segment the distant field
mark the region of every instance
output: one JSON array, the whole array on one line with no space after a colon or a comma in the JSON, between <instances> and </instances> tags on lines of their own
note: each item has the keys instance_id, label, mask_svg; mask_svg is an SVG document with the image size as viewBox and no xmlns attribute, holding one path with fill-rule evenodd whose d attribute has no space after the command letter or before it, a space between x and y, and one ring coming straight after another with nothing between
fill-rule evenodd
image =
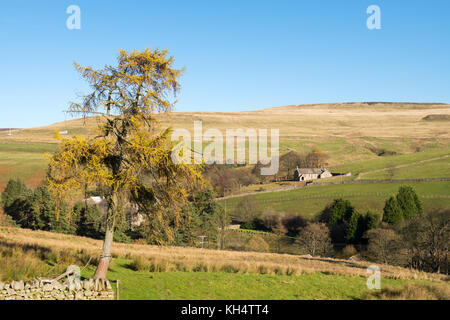
<instances>
[{"instance_id":1,"label":"distant field","mask_svg":"<svg viewBox=\"0 0 450 320\"><path fill-rule=\"evenodd\" d=\"M280 212L291 213L300 215L306 218L313 218L335 199L341 197L350 200L361 213L370 210L381 213L386 199L391 195L395 194L401 185L407 185L411 186L416 190L424 205L424 209L428 211L446 207L450 207L450 181L444 181L442 182L423 182L402 184L398 183L354 184L333 185L319 186L311 186L294 190L276 192L272 192L252 195L261 205L264 209L270 207ZM227 209L233 214L236 207L243 197L236 197L220 201L227 205Z\"/></svg>"},{"instance_id":2,"label":"distant field","mask_svg":"<svg viewBox=\"0 0 450 320\"><path fill-rule=\"evenodd\" d=\"M431 114L450 115L450 106L445 104L381 103L336 103L334 104L294 105L243 112L175 112L168 115L158 115L164 127L183 128L193 133L194 120L202 120L204 133L209 128L219 129L224 135L227 129L279 129L280 139L280 152L285 153L292 150L303 152L309 151L314 146L320 147L329 157L329 166L345 165L352 161L377 159L377 151L383 150L400 154L411 154L418 150L424 151L441 148L450 148L450 132L446 121L422 121L424 117ZM68 131L68 135L94 135L101 118L93 117L85 119L78 119L57 123L44 127L19 130L14 130L12 136L0 135L0 142L9 141L18 141L30 143L53 143L57 142L53 137L55 131Z\"/></svg>"},{"instance_id":3,"label":"distant field","mask_svg":"<svg viewBox=\"0 0 450 320\"><path fill-rule=\"evenodd\" d=\"M367 159L363 161L359 161L351 162L350 163L332 167L332 172L352 172L352 176L356 176L358 173L387 168L398 165L408 164L434 158L442 157L450 154L450 147L434 147L436 148L431 148L425 151L406 154L392 156L376 157L372 159ZM450 162L448 157L445 161ZM409 178L414 178L413 176Z\"/></svg>"},{"instance_id":4,"label":"distant field","mask_svg":"<svg viewBox=\"0 0 450 320\"><path fill-rule=\"evenodd\" d=\"M443 159L421 163L399 168L395 168L375 173L364 175L363 179L399 179L422 178L433 178L450 177L450 157L448 157Z\"/></svg>"},{"instance_id":5,"label":"distant field","mask_svg":"<svg viewBox=\"0 0 450 320\"><path fill-rule=\"evenodd\" d=\"M0 143L0 191L4 188L7 182L11 178L19 178L26 182L30 186L35 187L40 184L45 175L47 165L45 156L44 155L45 152L53 152L56 148L56 144L36 144L14 143Z\"/></svg>"}]
</instances>

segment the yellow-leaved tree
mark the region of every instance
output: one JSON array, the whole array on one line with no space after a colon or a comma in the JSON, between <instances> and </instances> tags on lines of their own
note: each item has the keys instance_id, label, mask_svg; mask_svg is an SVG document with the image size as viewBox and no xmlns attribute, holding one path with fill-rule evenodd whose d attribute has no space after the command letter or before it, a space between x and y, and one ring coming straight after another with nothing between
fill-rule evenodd
<instances>
[{"instance_id":1,"label":"yellow-leaved tree","mask_svg":"<svg viewBox=\"0 0 450 320\"><path fill-rule=\"evenodd\" d=\"M173 144L170 140L170 129L161 129L154 117L156 113L165 113L171 111L175 102L175 96L180 87L178 79L182 72L173 68L174 59L168 55L167 50L157 50L146 49L142 51L119 51L117 65L113 66L109 65L99 70L81 66L75 63L75 67L88 82L92 90L89 94L83 96L80 103L71 103L68 112L84 116L100 115L103 120L99 124L100 135L90 138L75 136L70 139L63 139L56 153L51 156L47 176L50 189L59 199L63 199L77 190L82 190L87 186L97 186L101 191L107 203L105 236L100 260L93 278L105 278L110 261L115 223L123 212L122 207L125 202L135 203L140 212L148 215L155 221L153 233L165 233L164 239L173 239L178 224L182 223L181 212L190 191L203 183L199 166L173 163L172 156Z\"/></svg>"}]
</instances>

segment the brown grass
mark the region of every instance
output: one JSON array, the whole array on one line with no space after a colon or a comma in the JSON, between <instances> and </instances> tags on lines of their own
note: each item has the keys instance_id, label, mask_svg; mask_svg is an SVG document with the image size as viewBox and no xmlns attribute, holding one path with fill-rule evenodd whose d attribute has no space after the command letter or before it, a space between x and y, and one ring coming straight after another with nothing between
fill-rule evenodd
<instances>
[{"instance_id":1,"label":"brown grass","mask_svg":"<svg viewBox=\"0 0 450 320\"><path fill-rule=\"evenodd\" d=\"M423 285L407 283L404 287L400 288L395 288L389 287L385 288L378 292L372 292L368 298L371 299L394 300L450 300L450 285L439 285L435 284L431 285Z\"/></svg>"},{"instance_id":2,"label":"brown grass","mask_svg":"<svg viewBox=\"0 0 450 320\"><path fill-rule=\"evenodd\" d=\"M247 273L294 274L321 272L332 274L367 277L366 269L371 263L363 261L352 261L337 259L282 254L249 252L226 251L192 248L170 247L172 246L162 247L138 244L125 244L115 243L113 250L113 257L124 257L132 260L132 268L141 268L153 271L219 271ZM42 231L33 231L24 229L5 227L0 227L0 246L11 245L22 247L38 246L56 252L63 250L71 250L71 252L82 252L90 256L97 256L100 252L102 242L88 238L53 233ZM427 273L386 265L380 265L383 278L432 280L439 281L446 279L445 275Z\"/></svg>"},{"instance_id":3,"label":"brown grass","mask_svg":"<svg viewBox=\"0 0 450 320\"><path fill-rule=\"evenodd\" d=\"M193 131L193 120L203 120L203 131L212 128L222 130L229 128L280 128L281 141L296 140L300 137L313 137L318 139L325 137L342 137L357 140L361 137L396 138L435 138L450 139L450 132L446 123L421 121L425 116L436 113L444 117L450 116L450 106L445 104L378 103L374 104L364 103L333 103L329 104L293 105L242 112L175 112L168 115L158 115L164 126L171 126L175 128L184 128ZM0 141L57 142L53 137L55 130L59 131L68 130L70 134L93 135L99 123L99 117L92 117L85 120L81 119L70 120L43 127L13 131L13 135L9 137L1 136Z\"/></svg>"}]
</instances>

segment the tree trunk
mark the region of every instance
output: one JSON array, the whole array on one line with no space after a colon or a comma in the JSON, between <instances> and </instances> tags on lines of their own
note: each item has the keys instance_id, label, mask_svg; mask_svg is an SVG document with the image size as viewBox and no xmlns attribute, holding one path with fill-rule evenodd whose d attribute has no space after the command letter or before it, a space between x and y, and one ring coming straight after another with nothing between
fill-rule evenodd
<instances>
[{"instance_id":1,"label":"tree trunk","mask_svg":"<svg viewBox=\"0 0 450 320\"><path fill-rule=\"evenodd\" d=\"M105 236L99 263L93 278L96 279L105 279L109 266L111 259L111 254L113 241L114 229L115 214L117 198L115 195L112 195L108 207L106 219L106 227Z\"/></svg>"}]
</instances>

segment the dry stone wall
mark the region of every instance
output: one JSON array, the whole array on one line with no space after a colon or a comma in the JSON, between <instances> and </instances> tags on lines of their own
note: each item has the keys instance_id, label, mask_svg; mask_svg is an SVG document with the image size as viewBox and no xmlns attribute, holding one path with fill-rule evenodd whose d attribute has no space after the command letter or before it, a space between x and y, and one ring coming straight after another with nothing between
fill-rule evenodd
<instances>
[{"instance_id":1,"label":"dry stone wall","mask_svg":"<svg viewBox=\"0 0 450 320\"><path fill-rule=\"evenodd\" d=\"M46 281L38 280L27 282L20 281L4 282L0 282L0 300L114 300L114 294L110 282L107 280L95 279L88 279L81 281L67 281L63 283L56 281Z\"/></svg>"}]
</instances>

